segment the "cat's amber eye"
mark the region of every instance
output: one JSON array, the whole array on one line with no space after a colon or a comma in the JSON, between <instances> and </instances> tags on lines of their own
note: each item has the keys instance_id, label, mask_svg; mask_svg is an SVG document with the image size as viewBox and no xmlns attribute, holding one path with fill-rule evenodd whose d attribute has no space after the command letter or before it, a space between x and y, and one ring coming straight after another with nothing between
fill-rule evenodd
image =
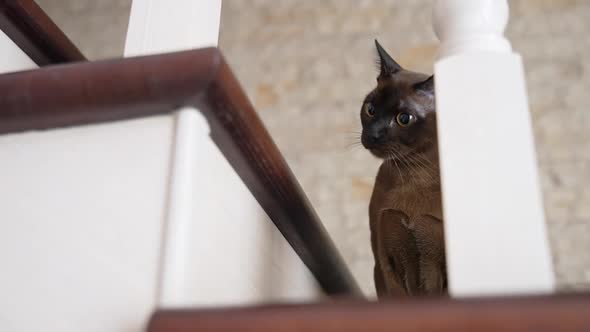
<instances>
[{"instance_id":1,"label":"cat's amber eye","mask_svg":"<svg viewBox=\"0 0 590 332\"><path fill-rule=\"evenodd\" d=\"M374 106L370 103L366 103L364 106L364 111L367 116L372 117L375 115L375 111Z\"/></svg>"},{"instance_id":2,"label":"cat's amber eye","mask_svg":"<svg viewBox=\"0 0 590 332\"><path fill-rule=\"evenodd\" d=\"M405 127L411 124L414 120L414 115L402 112L400 114L399 112L396 118L396 121L400 126Z\"/></svg>"}]
</instances>

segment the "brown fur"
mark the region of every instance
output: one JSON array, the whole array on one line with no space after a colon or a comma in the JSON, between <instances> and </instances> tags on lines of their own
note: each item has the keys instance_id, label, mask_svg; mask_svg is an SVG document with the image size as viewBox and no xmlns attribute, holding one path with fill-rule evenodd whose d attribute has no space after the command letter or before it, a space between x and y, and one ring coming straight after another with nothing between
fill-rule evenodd
<instances>
[{"instance_id":1,"label":"brown fur","mask_svg":"<svg viewBox=\"0 0 590 332\"><path fill-rule=\"evenodd\" d=\"M376 88L365 98L365 105L369 102L375 111L374 115L367 114L364 106L360 116L363 126L362 142L375 156L384 159L377 176L369 208L371 240L375 261L374 276L378 297L398 295L444 294L446 290L446 271L438 158L433 81L425 75L401 69L377 43L381 64L381 70ZM400 112L411 114L415 120L409 126L401 126L394 121ZM387 131L377 144L369 137L377 130Z\"/></svg>"}]
</instances>

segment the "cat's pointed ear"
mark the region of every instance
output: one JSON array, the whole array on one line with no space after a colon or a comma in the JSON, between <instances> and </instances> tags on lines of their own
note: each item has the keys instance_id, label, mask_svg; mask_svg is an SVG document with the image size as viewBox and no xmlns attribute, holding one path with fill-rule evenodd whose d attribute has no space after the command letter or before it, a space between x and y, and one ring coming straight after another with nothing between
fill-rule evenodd
<instances>
[{"instance_id":1,"label":"cat's pointed ear","mask_svg":"<svg viewBox=\"0 0 590 332\"><path fill-rule=\"evenodd\" d=\"M379 77L385 77L388 75L394 74L403 69L385 50L375 38L375 43L377 51L379 58L379 64L380 72Z\"/></svg>"},{"instance_id":2,"label":"cat's pointed ear","mask_svg":"<svg viewBox=\"0 0 590 332\"><path fill-rule=\"evenodd\" d=\"M414 89L426 93L430 95L434 95L434 86L435 82L434 79L434 75L432 75L424 81L414 84Z\"/></svg>"}]
</instances>

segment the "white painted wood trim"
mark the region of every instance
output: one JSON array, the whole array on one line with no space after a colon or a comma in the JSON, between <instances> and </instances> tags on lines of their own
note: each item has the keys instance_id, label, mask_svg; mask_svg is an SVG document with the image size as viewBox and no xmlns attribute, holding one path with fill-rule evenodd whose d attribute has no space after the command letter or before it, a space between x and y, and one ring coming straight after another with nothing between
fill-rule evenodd
<instances>
[{"instance_id":1,"label":"white painted wood trim","mask_svg":"<svg viewBox=\"0 0 590 332\"><path fill-rule=\"evenodd\" d=\"M124 54L128 56L153 54L178 51L204 47L217 46L221 12L222 0L133 0L132 4Z\"/></svg>"},{"instance_id":2,"label":"white painted wood trim","mask_svg":"<svg viewBox=\"0 0 590 332\"><path fill-rule=\"evenodd\" d=\"M194 217L192 213L194 205L199 203L194 194L195 170L198 170L197 156L205 150L201 146L205 141L201 135L208 135L209 127L206 120L198 110L188 108L179 110L175 116L175 127L173 141L174 145L170 168L166 218L163 237L162 256L158 292L158 302L164 306L171 305L181 302L183 297L182 290L178 285L185 285L187 273L188 250L187 241L191 240L186 237L190 223Z\"/></svg>"},{"instance_id":3,"label":"white painted wood trim","mask_svg":"<svg viewBox=\"0 0 590 332\"><path fill-rule=\"evenodd\" d=\"M508 17L508 5L506 0L438 0L434 10L435 30L441 41L440 57L435 66L437 114L449 283L450 291L454 296L497 295L552 292L554 288L554 280L539 184L533 137L521 57L511 51L510 43L502 36Z\"/></svg>"},{"instance_id":4,"label":"white painted wood trim","mask_svg":"<svg viewBox=\"0 0 590 332\"><path fill-rule=\"evenodd\" d=\"M0 73L4 73L37 68L38 66L7 36L4 32L0 30Z\"/></svg>"},{"instance_id":5,"label":"white painted wood trim","mask_svg":"<svg viewBox=\"0 0 590 332\"><path fill-rule=\"evenodd\" d=\"M165 208L168 172L174 123L171 114L146 118L84 126L0 135L0 232L0 259L2 266L0 277L0 332L45 331L73 332L78 331L143 331L145 323L157 304L156 288L160 245Z\"/></svg>"}]
</instances>

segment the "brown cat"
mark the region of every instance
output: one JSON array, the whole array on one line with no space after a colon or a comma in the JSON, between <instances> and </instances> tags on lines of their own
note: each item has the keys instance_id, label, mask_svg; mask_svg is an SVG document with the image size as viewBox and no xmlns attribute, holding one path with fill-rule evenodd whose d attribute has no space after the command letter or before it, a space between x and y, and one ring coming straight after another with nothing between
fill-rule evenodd
<instances>
[{"instance_id":1,"label":"brown cat","mask_svg":"<svg viewBox=\"0 0 590 332\"><path fill-rule=\"evenodd\" d=\"M369 208L372 249L375 257L374 278L379 298L395 295L445 294L447 286L437 142L434 90L434 77L405 70L375 41L379 58L380 73L377 79L377 87L365 98L361 112L362 131L361 142L373 155L384 160L378 172Z\"/></svg>"}]
</instances>

